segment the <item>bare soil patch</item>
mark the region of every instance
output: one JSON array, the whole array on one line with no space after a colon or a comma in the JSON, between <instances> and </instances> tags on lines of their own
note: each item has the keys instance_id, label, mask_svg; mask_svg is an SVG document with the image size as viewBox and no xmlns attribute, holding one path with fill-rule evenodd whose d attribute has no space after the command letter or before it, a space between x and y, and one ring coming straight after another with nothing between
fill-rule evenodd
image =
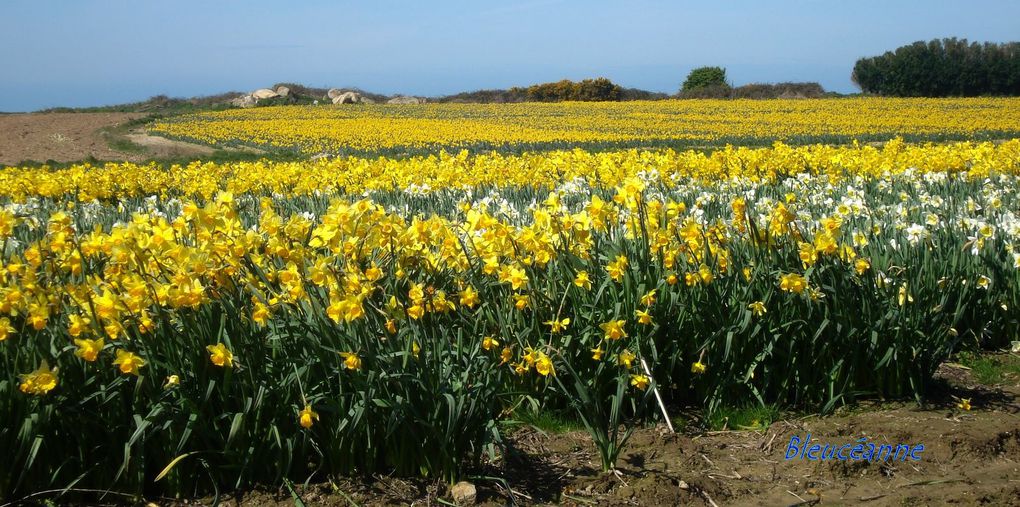
<instances>
[{"instance_id":1,"label":"bare soil patch","mask_svg":"<svg viewBox=\"0 0 1020 507\"><path fill-rule=\"evenodd\" d=\"M144 127L125 128L129 122L146 117L144 113L33 113L0 115L0 164L15 165L25 162L72 162L92 158L103 161L128 161L137 162L154 159L200 158L214 154L217 150L208 146L173 140L147 134ZM251 147L240 150L231 148L226 150L264 153Z\"/></svg>"},{"instance_id":2,"label":"bare soil patch","mask_svg":"<svg viewBox=\"0 0 1020 507\"><path fill-rule=\"evenodd\" d=\"M28 113L0 115L0 164L14 165L24 161L46 161L69 162L93 157L100 160L125 160L125 154L111 149L105 137L100 133L101 129L115 127L144 115L136 113Z\"/></svg>"},{"instance_id":3,"label":"bare soil patch","mask_svg":"<svg viewBox=\"0 0 1020 507\"><path fill-rule=\"evenodd\" d=\"M508 451L481 471L471 481L477 486L479 505L786 505L833 505L862 504L872 506L956 504L961 505L1020 505L1020 386L1012 379L1005 385L978 385L965 369L944 366L939 374L946 387L927 408L911 402L878 403L846 409L829 416L789 417L761 431L687 431L672 435L664 426L637 430L619 462L619 474L603 474L593 445L585 431L553 435L529 428L516 431L510 439ZM376 476L340 479L294 488L306 505L439 505L451 501L447 486L439 481ZM784 458L791 435L802 437L811 432L813 442L852 444L865 437L869 442L925 444L921 461L814 461ZM222 505L259 507L296 505L290 491L249 491L223 498ZM960 398L969 398L973 407L969 412L956 407ZM161 505L190 505L182 502L157 502Z\"/></svg>"}]
</instances>

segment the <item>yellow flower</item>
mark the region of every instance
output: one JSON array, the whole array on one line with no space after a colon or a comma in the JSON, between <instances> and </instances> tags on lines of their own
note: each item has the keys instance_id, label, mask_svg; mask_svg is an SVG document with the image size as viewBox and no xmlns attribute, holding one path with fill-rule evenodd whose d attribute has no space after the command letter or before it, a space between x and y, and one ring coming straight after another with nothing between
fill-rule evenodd
<instances>
[{"instance_id":1,"label":"yellow flower","mask_svg":"<svg viewBox=\"0 0 1020 507\"><path fill-rule=\"evenodd\" d=\"M590 280L589 275L586 271L579 271L576 276L573 282L575 286L589 290L592 288L592 284Z\"/></svg>"},{"instance_id":2,"label":"yellow flower","mask_svg":"<svg viewBox=\"0 0 1020 507\"><path fill-rule=\"evenodd\" d=\"M522 311L529 307L530 299L528 295L514 294L514 304L517 309Z\"/></svg>"},{"instance_id":3,"label":"yellow flower","mask_svg":"<svg viewBox=\"0 0 1020 507\"><path fill-rule=\"evenodd\" d=\"M511 267L505 281L509 281L514 290L518 290L528 283L529 279L523 268L517 267Z\"/></svg>"},{"instance_id":4,"label":"yellow flower","mask_svg":"<svg viewBox=\"0 0 1020 507\"><path fill-rule=\"evenodd\" d=\"M396 323L394 319L388 319L385 323L385 328L389 334L394 334L397 332L397 328Z\"/></svg>"},{"instance_id":5,"label":"yellow flower","mask_svg":"<svg viewBox=\"0 0 1020 507\"><path fill-rule=\"evenodd\" d=\"M607 271L611 279L617 282L621 282L625 273L626 268L628 265L628 260L625 255L621 255L607 265Z\"/></svg>"},{"instance_id":6,"label":"yellow flower","mask_svg":"<svg viewBox=\"0 0 1020 507\"><path fill-rule=\"evenodd\" d=\"M605 323L600 324L600 328L604 331L604 338L610 340L617 340L628 336L624 329L625 321L623 320L612 320Z\"/></svg>"},{"instance_id":7,"label":"yellow flower","mask_svg":"<svg viewBox=\"0 0 1020 507\"><path fill-rule=\"evenodd\" d=\"M82 339L74 339L74 343L79 347L75 352L76 355L88 362L92 362L96 360L99 352L101 351L104 345L104 340L100 338L94 340Z\"/></svg>"},{"instance_id":8,"label":"yellow flower","mask_svg":"<svg viewBox=\"0 0 1020 507\"><path fill-rule=\"evenodd\" d=\"M165 390L166 389L170 389L179 386L180 382L180 377L175 374L172 375L168 376L163 386Z\"/></svg>"},{"instance_id":9,"label":"yellow flower","mask_svg":"<svg viewBox=\"0 0 1020 507\"><path fill-rule=\"evenodd\" d=\"M10 324L9 318L0 318L0 342L4 341L14 334L15 334L15 330Z\"/></svg>"},{"instance_id":10,"label":"yellow flower","mask_svg":"<svg viewBox=\"0 0 1020 507\"><path fill-rule=\"evenodd\" d=\"M419 343L417 341L413 341L412 344L412 354L413 354L415 358L418 358L421 350ZM360 366L360 362L359 360L359 364Z\"/></svg>"},{"instance_id":11,"label":"yellow flower","mask_svg":"<svg viewBox=\"0 0 1020 507\"><path fill-rule=\"evenodd\" d=\"M306 404L303 410L299 411L299 422L301 426L306 429L311 428L315 421L319 419L319 415L314 411L312 409L310 404Z\"/></svg>"},{"instance_id":12,"label":"yellow flower","mask_svg":"<svg viewBox=\"0 0 1020 507\"><path fill-rule=\"evenodd\" d=\"M638 323L644 325L652 325L652 320L651 316L648 311L639 310L635 310L635 315L638 319Z\"/></svg>"},{"instance_id":13,"label":"yellow flower","mask_svg":"<svg viewBox=\"0 0 1020 507\"><path fill-rule=\"evenodd\" d=\"M213 364L219 367L232 367L233 363L233 353L223 344L218 342L218 344L205 347L210 354L210 359Z\"/></svg>"},{"instance_id":14,"label":"yellow flower","mask_svg":"<svg viewBox=\"0 0 1020 507\"><path fill-rule=\"evenodd\" d=\"M410 306L407 310L407 315L411 317L412 319L417 320L421 318L424 314L424 307L418 304Z\"/></svg>"},{"instance_id":15,"label":"yellow flower","mask_svg":"<svg viewBox=\"0 0 1020 507\"><path fill-rule=\"evenodd\" d=\"M512 358L512 351L510 347L504 347L500 354L501 363L499 364L504 364L509 362Z\"/></svg>"},{"instance_id":16,"label":"yellow flower","mask_svg":"<svg viewBox=\"0 0 1020 507\"><path fill-rule=\"evenodd\" d=\"M753 316L760 316L764 315L767 311L765 305L762 301L756 301L748 305L748 307L752 312Z\"/></svg>"},{"instance_id":17,"label":"yellow flower","mask_svg":"<svg viewBox=\"0 0 1020 507\"><path fill-rule=\"evenodd\" d=\"M500 343L499 341L490 336L484 336L482 343L482 348L487 351L488 351L495 347L498 347Z\"/></svg>"},{"instance_id":18,"label":"yellow flower","mask_svg":"<svg viewBox=\"0 0 1020 507\"><path fill-rule=\"evenodd\" d=\"M669 285L676 285L678 282L678 278L676 274L671 274L667 276L666 281Z\"/></svg>"},{"instance_id":19,"label":"yellow flower","mask_svg":"<svg viewBox=\"0 0 1020 507\"><path fill-rule=\"evenodd\" d=\"M858 275L863 275L867 270L871 268L871 264L869 260L864 258L858 258L854 264L854 269Z\"/></svg>"},{"instance_id":20,"label":"yellow flower","mask_svg":"<svg viewBox=\"0 0 1020 507\"><path fill-rule=\"evenodd\" d=\"M694 362L691 367L691 372L695 374L703 374L707 370L707 366L699 361Z\"/></svg>"},{"instance_id":21,"label":"yellow flower","mask_svg":"<svg viewBox=\"0 0 1020 507\"><path fill-rule=\"evenodd\" d=\"M139 369L145 365L145 361L139 356L131 352L120 349L119 348L116 353L116 357L113 363L114 365L119 366L119 370L124 374L128 374L139 375Z\"/></svg>"},{"instance_id":22,"label":"yellow flower","mask_svg":"<svg viewBox=\"0 0 1020 507\"><path fill-rule=\"evenodd\" d=\"M545 354L541 352L538 352L538 356L534 363L536 371L543 376L554 375L555 373L551 359Z\"/></svg>"},{"instance_id":23,"label":"yellow flower","mask_svg":"<svg viewBox=\"0 0 1020 507\"><path fill-rule=\"evenodd\" d=\"M641 296L641 304L646 307L650 306L654 304L656 300L657 289L652 289L652 290Z\"/></svg>"},{"instance_id":24,"label":"yellow flower","mask_svg":"<svg viewBox=\"0 0 1020 507\"><path fill-rule=\"evenodd\" d=\"M359 370L362 366L362 361L357 354L350 352L341 352L340 354L344 359L344 368L351 370Z\"/></svg>"},{"instance_id":25,"label":"yellow flower","mask_svg":"<svg viewBox=\"0 0 1020 507\"><path fill-rule=\"evenodd\" d=\"M960 400L960 401L957 405L957 407L965 411L969 411L972 407L970 401L972 401L968 398L964 398Z\"/></svg>"},{"instance_id":26,"label":"yellow flower","mask_svg":"<svg viewBox=\"0 0 1020 507\"><path fill-rule=\"evenodd\" d=\"M460 292L460 304L469 308L472 308L478 304L479 300L478 294L470 285Z\"/></svg>"},{"instance_id":27,"label":"yellow flower","mask_svg":"<svg viewBox=\"0 0 1020 507\"><path fill-rule=\"evenodd\" d=\"M551 327L551 333L558 333L564 330L570 323L570 318L566 318L558 320L554 319L549 321L543 323Z\"/></svg>"},{"instance_id":28,"label":"yellow flower","mask_svg":"<svg viewBox=\"0 0 1020 507\"><path fill-rule=\"evenodd\" d=\"M260 326L265 325L270 315L269 309L262 303L253 297L252 320Z\"/></svg>"},{"instance_id":29,"label":"yellow flower","mask_svg":"<svg viewBox=\"0 0 1020 507\"><path fill-rule=\"evenodd\" d=\"M632 367L632 364L636 357L630 350L625 349L618 355L618 364L622 365L629 369Z\"/></svg>"},{"instance_id":30,"label":"yellow flower","mask_svg":"<svg viewBox=\"0 0 1020 507\"><path fill-rule=\"evenodd\" d=\"M799 274L791 273L780 276L780 288L784 291L798 294L802 293L807 287L807 279Z\"/></svg>"},{"instance_id":31,"label":"yellow flower","mask_svg":"<svg viewBox=\"0 0 1020 507\"><path fill-rule=\"evenodd\" d=\"M19 387L22 392L27 394L40 396L46 394L57 386L58 380L56 375L58 369L50 370L47 361L44 359L39 368L30 373L20 375L21 383Z\"/></svg>"},{"instance_id":32,"label":"yellow flower","mask_svg":"<svg viewBox=\"0 0 1020 507\"><path fill-rule=\"evenodd\" d=\"M707 285L713 281L714 276L710 268L706 264L701 264L699 268L698 275L702 283Z\"/></svg>"},{"instance_id":33,"label":"yellow flower","mask_svg":"<svg viewBox=\"0 0 1020 507\"><path fill-rule=\"evenodd\" d=\"M631 377L630 384L636 388L643 391L648 387L650 383L650 379L646 376L641 374L632 374Z\"/></svg>"},{"instance_id":34,"label":"yellow flower","mask_svg":"<svg viewBox=\"0 0 1020 507\"><path fill-rule=\"evenodd\" d=\"M907 303L913 303L914 299L912 295L909 292L906 284L903 284L898 291L898 305L903 306Z\"/></svg>"},{"instance_id":35,"label":"yellow flower","mask_svg":"<svg viewBox=\"0 0 1020 507\"><path fill-rule=\"evenodd\" d=\"M601 347L597 347L592 349L591 348L592 355L592 359L596 361L602 360L601 359L604 352L604 351Z\"/></svg>"}]
</instances>

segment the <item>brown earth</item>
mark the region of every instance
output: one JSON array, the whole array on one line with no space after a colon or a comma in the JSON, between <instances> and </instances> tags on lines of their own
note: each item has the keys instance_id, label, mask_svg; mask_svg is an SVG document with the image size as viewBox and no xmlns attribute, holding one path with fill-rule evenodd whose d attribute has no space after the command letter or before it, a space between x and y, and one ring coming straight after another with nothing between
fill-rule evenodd
<instances>
[{"instance_id":1,"label":"brown earth","mask_svg":"<svg viewBox=\"0 0 1020 507\"><path fill-rule=\"evenodd\" d=\"M122 132L124 123L146 116L141 113L21 113L15 114L0 114L0 165L14 165L29 161L40 162L52 161L61 162L72 162L92 158L105 161L132 161L136 162L154 159L202 157L213 153L214 149L206 146L172 140L146 134L142 126ZM111 141L120 141L113 146L129 146L118 150L110 145Z\"/></svg>"},{"instance_id":2,"label":"brown earth","mask_svg":"<svg viewBox=\"0 0 1020 507\"><path fill-rule=\"evenodd\" d=\"M975 383L966 370L944 365L939 374L946 388L924 409L913 402L879 403L847 409L830 416L789 417L761 431L687 431L672 435L665 427L643 428L635 432L619 461L619 474L603 474L591 440L584 431L550 435L530 428L513 433L507 454L477 473L491 478L472 478L478 489L479 505L540 504L594 505L835 505L858 504L879 506L951 504L962 505L1020 505L1020 381L1010 377L1006 385L982 386ZM445 483L377 476L294 487L305 505L438 505L452 502ZM866 438L877 445L904 443L926 445L920 461L871 462L786 460L784 456L791 436L803 437L811 432L812 442L843 444ZM259 507L296 505L290 491L251 491L227 498L221 505ZM959 398L970 398L973 408L968 412L957 407ZM183 506L189 503L155 501L157 505Z\"/></svg>"},{"instance_id":3,"label":"brown earth","mask_svg":"<svg viewBox=\"0 0 1020 507\"><path fill-rule=\"evenodd\" d=\"M101 160L124 160L125 154L112 150L100 132L101 129L115 127L123 123L144 116L136 113L30 113L0 115L0 164L11 165L30 160L41 162L51 160L63 162L85 159L91 156Z\"/></svg>"}]
</instances>

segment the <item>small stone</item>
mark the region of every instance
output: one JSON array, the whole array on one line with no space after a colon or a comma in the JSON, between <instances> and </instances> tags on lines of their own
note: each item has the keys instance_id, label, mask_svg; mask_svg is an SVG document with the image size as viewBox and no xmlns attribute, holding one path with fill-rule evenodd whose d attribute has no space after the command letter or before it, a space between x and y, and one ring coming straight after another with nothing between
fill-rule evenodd
<instances>
[{"instance_id":1,"label":"small stone","mask_svg":"<svg viewBox=\"0 0 1020 507\"><path fill-rule=\"evenodd\" d=\"M476 487L471 483L464 481L462 481L455 484L451 489L451 495L454 501L459 505L471 505L475 503L477 495Z\"/></svg>"}]
</instances>

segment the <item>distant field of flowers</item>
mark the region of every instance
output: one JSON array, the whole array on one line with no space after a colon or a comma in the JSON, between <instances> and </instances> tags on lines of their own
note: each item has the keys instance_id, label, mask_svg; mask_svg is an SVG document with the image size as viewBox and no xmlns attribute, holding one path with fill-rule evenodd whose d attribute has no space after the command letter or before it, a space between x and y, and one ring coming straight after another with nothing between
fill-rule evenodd
<instances>
[{"instance_id":1,"label":"distant field of flowers","mask_svg":"<svg viewBox=\"0 0 1020 507\"><path fill-rule=\"evenodd\" d=\"M525 150L583 147L603 149L615 147L683 147L764 144L777 140L795 144L864 141L884 141L899 135L909 140L1003 139L1020 134L1020 98L924 99L854 98L850 99L790 100L682 100L637 102L484 104L451 104L272 107L202 113L172 118L154 125L152 131L160 135L218 146L254 146L276 151L294 151L311 154L393 154L486 149Z\"/></svg>"},{"instance_id":2,"label":"distant field of flowers","mask_svg":"<svg viewBox=\"0 0 1020 507\"><path fill-rule=\"evenodd\" d=\"M339 474L393 473L456 480L504 453L506 423L525 414L571 413L589 430L605 469L612 469L633 425L660 417L655 391L668 407L693 407L711 413L726 406L771 405L826 410L862 397L924 397L938 365L959 348L1003 348L1020 337L1020 140L1003 135L1016 130L1017 100L866 100L312 108L269 108L188 116L158 124L161 133L213 143L239 142L308 152L478 146L655 141L877 136L886 132L946 137L991 136L996 140L916 145L895 137L880 146L766 143L765 147L724 147L711 152L665 149L575 149L514 153L455 151L429 154L173 165L118 163L0 169L0 423L0 498L16 499L35 491L69 487L181 496Z\"/></svg>"}]
</instances>

